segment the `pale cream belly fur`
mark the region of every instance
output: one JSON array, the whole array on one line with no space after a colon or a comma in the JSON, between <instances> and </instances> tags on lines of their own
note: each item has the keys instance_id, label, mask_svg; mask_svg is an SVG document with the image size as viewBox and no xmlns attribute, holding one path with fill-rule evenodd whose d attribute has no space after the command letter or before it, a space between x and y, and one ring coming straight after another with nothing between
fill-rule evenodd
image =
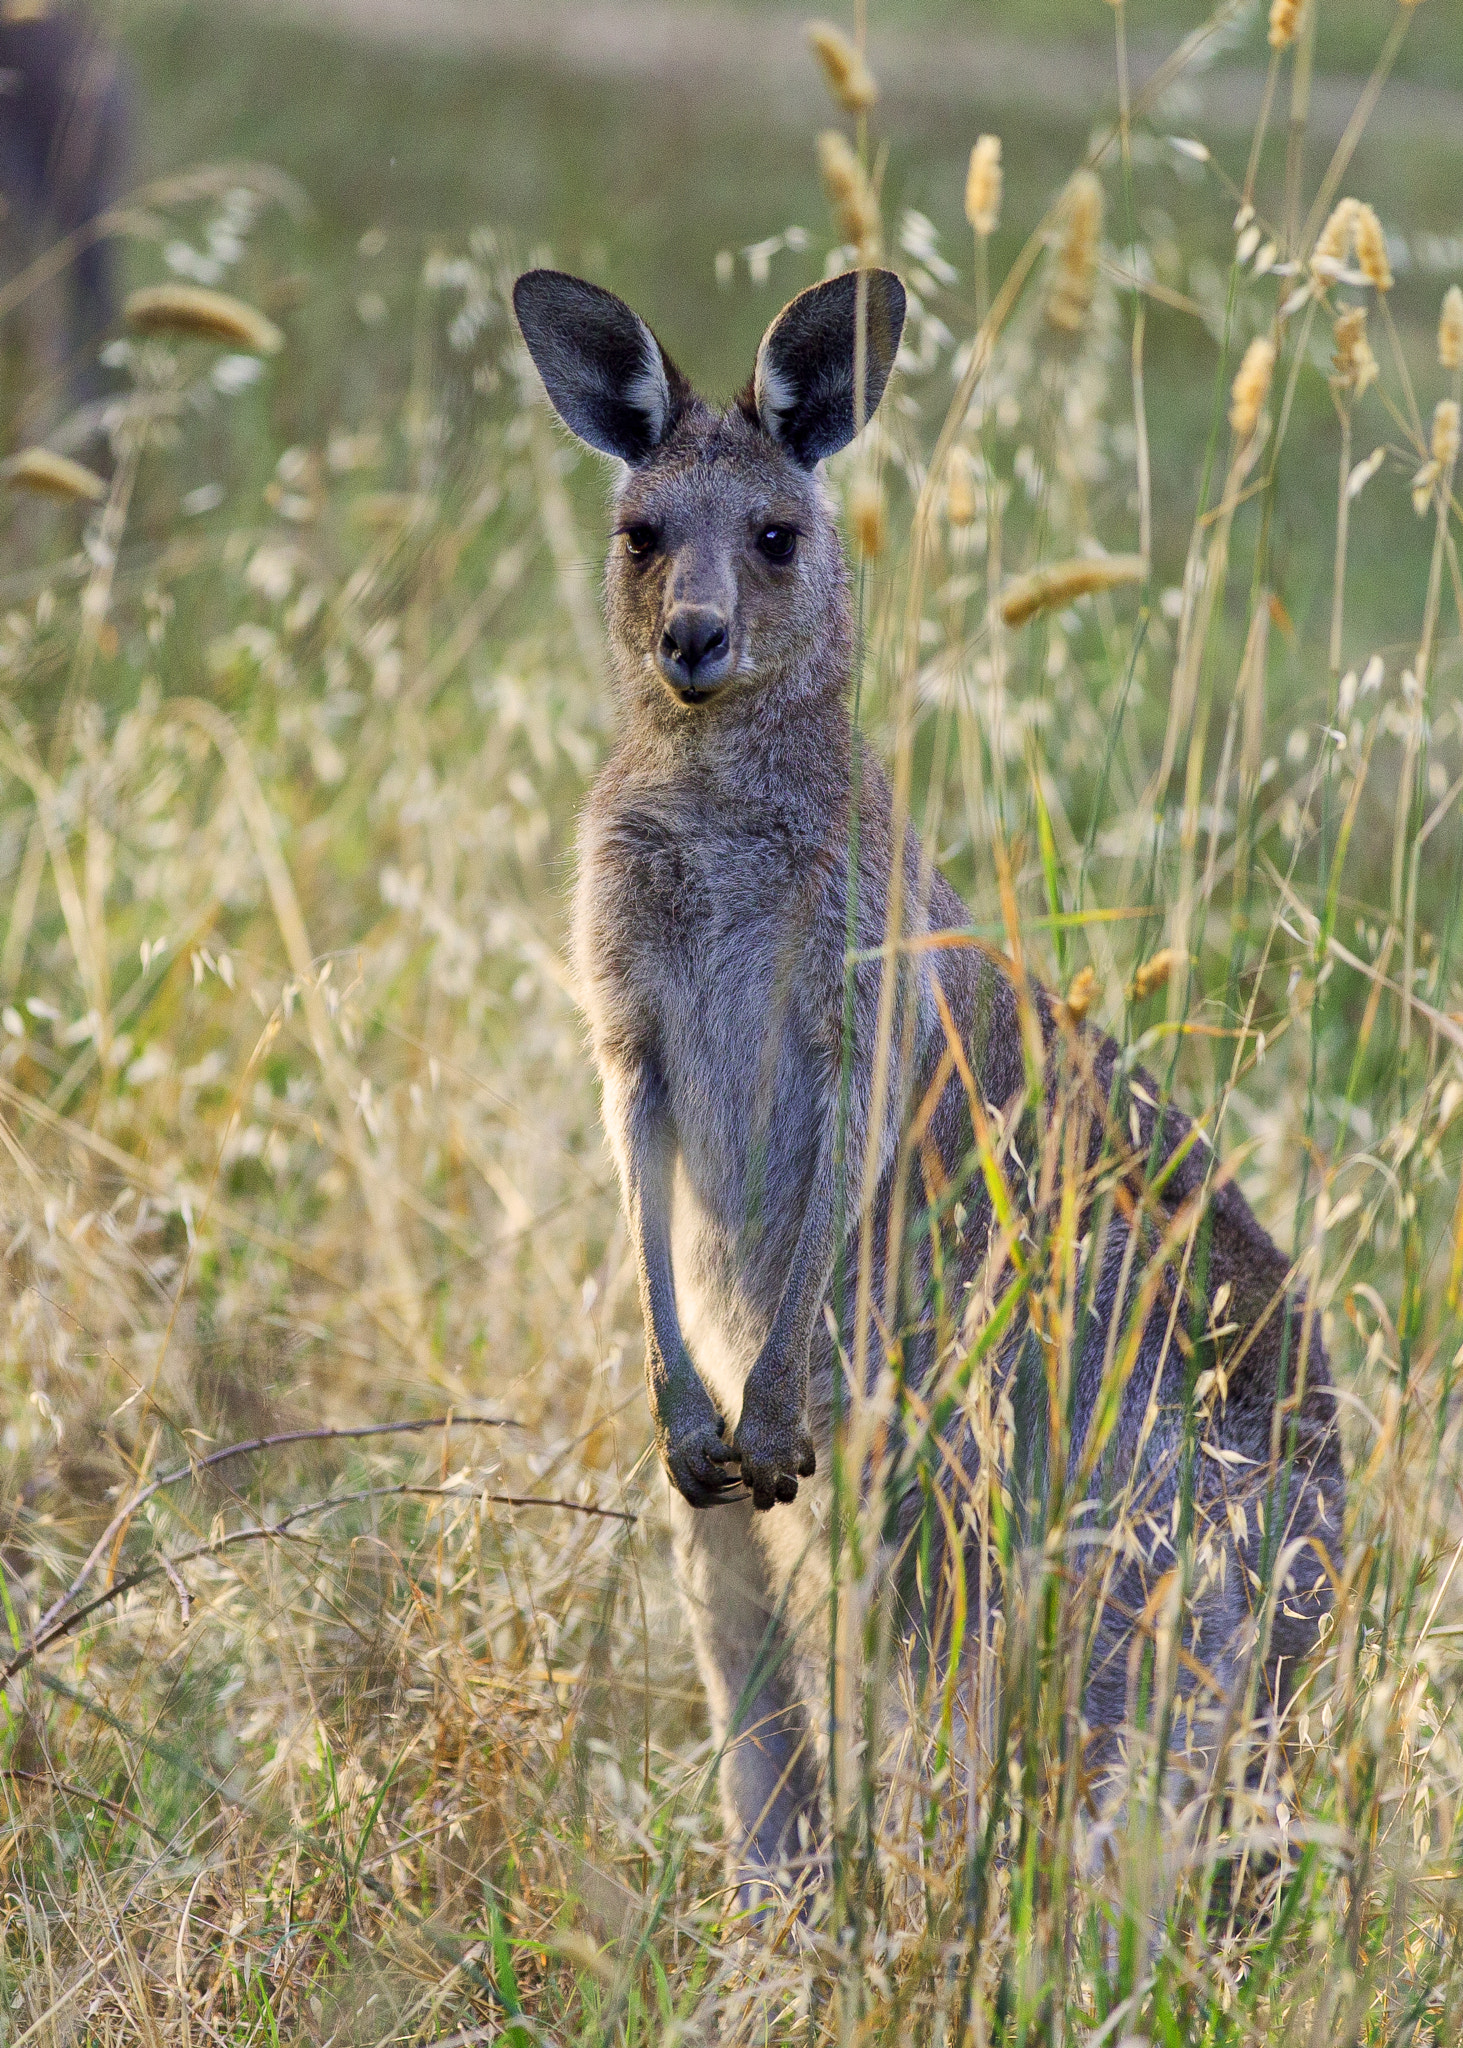
<instances>
[{"instance_id":1,"label":"pale cream belly fur","mask_svg":"<svg viewBox=\"0 0 1463 2048\"><path fill-rule=\"evenodd\" d=\"M717 1220L708 1215L679 1165L675 1173L672 1216L672 1262L682 1333L691 1358L732 1432L740 1415L745 1382L758 1356L773 1314L748 1297L737 1248ZM821 1446L818 1475L800 1485L797 1499L754 1518L752 1532L768 1582L785 1605L787 1631L796 1644L796 1658L803 1677L802 1690L818 1727L827 1686L830 1491L826 1446ZM714 1538L717 1508L703 1510Z\"/></svg>"}]
</instances>

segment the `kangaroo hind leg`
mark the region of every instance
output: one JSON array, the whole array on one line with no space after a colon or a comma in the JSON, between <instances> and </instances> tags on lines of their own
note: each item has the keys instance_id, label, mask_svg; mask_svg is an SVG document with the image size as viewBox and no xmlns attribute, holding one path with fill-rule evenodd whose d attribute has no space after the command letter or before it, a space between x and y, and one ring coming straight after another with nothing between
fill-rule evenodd
<instances>
[{"instance_id":1,"label":"kangaroo hind leg","mask_svg":"<svg viewBox=\"0 0 1463 2048\"><path fill-rule=\"evenodd\" d=\"M801 1666L771 1584L750 1501L698 1511L672 1496L678 1587L691 1626L715 1741L720 1750L719 1785L731 1872L747 1908L771 1905L781 1895L814 1889L821 1866L818 1851L821 1818L820 1771L808 1702L799 1697Z\"/></svg>"}]
</instances>

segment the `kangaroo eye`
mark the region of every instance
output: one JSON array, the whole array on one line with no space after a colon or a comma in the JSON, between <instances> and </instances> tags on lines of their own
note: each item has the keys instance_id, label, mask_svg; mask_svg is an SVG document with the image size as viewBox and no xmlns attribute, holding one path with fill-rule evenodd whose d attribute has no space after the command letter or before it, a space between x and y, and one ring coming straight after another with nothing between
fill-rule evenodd
<instances>
[{"instance_id":1,"label":"kangaroo eye","mask_svg":"<svg viewBox=\"0 0 1463 2048\"><path fill-rule=\"evenodd\" d=\"M795 529L786 526L770 525L761 530L757 537L756 544L759 550L768 561L780 564L786 563L792 558L798 537Z\"/></svg>"},{"instance_id":2,"label":"kangaroo eye","mask_svg":"<svg viewBox=\"0 0 1463 2048\"><path fill-rule=\"evenodd\" d=\"M644 559L654 551L659 541L659 530L649 523L638 523L624 530L627 553L634 559Z\"/></svg>"}]
</instances>

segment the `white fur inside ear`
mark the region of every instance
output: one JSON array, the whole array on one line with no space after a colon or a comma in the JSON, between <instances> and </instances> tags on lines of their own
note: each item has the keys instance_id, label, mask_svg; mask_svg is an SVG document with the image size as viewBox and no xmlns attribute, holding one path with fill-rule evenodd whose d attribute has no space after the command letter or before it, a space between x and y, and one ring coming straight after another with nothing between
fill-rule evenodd
<instances>
[{"instance_id":1,"label":"white fur inside ear","mask_svg":"<svg viewBox=\"0 0 1463 2048\"><path fill-rule=\"evenodd\" d=\"M797 395L790 380L773 362L769 346L772 336L769 332L759 347L754 372L754 400L763 428L773 440L780 440L782 420L795 406Z\"/></svg>"},{"instance_id":2,"label":"white fur inside ear","mask_svg":"<svg viewBox=\"0 0 1463 2048\"><path fill-rule=\"evenodd\" d=\"M646 418L651 445L656 445L663 437L670 413L670 392L659 348L648 328L641 321L640 326L644 358L642 367L626 386L624 393L625 402Z\"/></svg>"}]
</instances>

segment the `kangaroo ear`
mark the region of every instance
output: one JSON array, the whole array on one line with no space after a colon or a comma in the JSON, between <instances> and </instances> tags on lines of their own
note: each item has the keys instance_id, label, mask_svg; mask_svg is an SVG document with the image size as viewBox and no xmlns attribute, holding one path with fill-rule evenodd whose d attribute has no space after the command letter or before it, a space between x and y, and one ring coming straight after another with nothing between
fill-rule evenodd
<instances>
[{"instance_id":1,"label":"kangaroo ear","mask_svg":"<svg viewBox=\"0 0 1463 2048\"><path fill-rule=\"evenodd\" d=\"M661 443L690 394L689 385L662 350L648 326L616 296L587 281L554 270L540 269L521 274L513 288L514 308L522 335L556 412L571 431L591 447L635 465L642 461Z\"/></svg>"},{"instance_id":2,"label":"kangaroo ear","mask_svg":"<svg viewBox=\"0 0 1463 2048\"><path fill-rule=\"evenodd\" d=\"M754 409L765 432L808 469L847 445L879 404L896 356L905 314L906 294L897 275L877 268L863 273L867 288L866 342L861 405L855 403L857 299L860 273L846 272L797 296L780 313L766 332L758 351L752 389Z\"/></svg>"}]
</instances>

